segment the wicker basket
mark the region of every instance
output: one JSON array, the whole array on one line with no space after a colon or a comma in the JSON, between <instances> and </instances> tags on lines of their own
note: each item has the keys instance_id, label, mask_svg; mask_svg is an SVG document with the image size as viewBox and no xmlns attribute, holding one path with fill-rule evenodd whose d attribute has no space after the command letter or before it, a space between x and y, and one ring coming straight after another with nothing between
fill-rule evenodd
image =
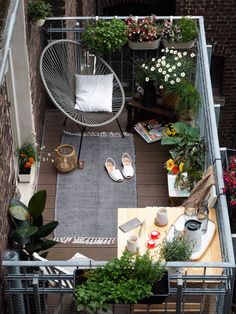
<instances>
[{"instance_id":1,"label":"wicker basket","mask_svg":"<svg viewBox=\"0 0 236 314\"><path fill-rule=\"evenodd\" d=\"M71 171L75 169L77 165L77 156L73 146L72 146L68 144L62 144L55 149L55 160L54 165L58 172L62 173L66 173Z\"/></svg>"}]
</instances>

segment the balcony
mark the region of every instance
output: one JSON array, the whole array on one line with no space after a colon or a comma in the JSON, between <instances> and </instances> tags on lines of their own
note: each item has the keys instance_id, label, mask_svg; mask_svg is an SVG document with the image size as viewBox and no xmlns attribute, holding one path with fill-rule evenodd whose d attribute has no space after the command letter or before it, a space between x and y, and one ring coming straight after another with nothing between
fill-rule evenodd
<instances>
[{"instance_id":1,"label":"balcony","mask_svg":"<svg viewBox=\"0 0 236 314\"><path fill-rule=\"evenodd\" d=\"M214 261L210 260L199 262L168 262L167 266L173 267L177 266L185 268L185 274L171 275L171 294L159 309L164 313L182 313L228 313L230 309L235 264L225 195L221 193L223 185L222 162L217 133L217 128L214 105L211 88L208 57L210 53L210 47L206 46L203 17L194 17L199 23L199 34L197 51L196 86L201 95L201 108L197 122L207 145L205 167L213 164L216 181L217 196L216 213L219 233L221 260ZM36 313L41 313L45 310L40 306L42 299L47 313L55 313L56 310L62 313L76 312L73 297L73 275L69 272L64 272L61 268L70 267L95 267L104 263L117 255L117 243L107 246L89 247L85 245L71 244L59 244L49 251L48 261L25 262L21 261L3 261L3 267L8 270L4 278L8 284L5 290L8 297L9 307L13 312L14 306L22 306L31 307L30 301L24 302L22 295L33 295L36 307ZM162 165L168 157L168 149L158 143L150 145L145 143L138 135L134 133L134 140L136 156L137 189L138 207L155 206L169 206L169 202L166 175ZM140 56L146 60L156 53L148 51L142 52L130 51L125 47L121 53L107 56L107 60L115 70L123 85L128 99L132 97L136 88L134 75L133 71L126 71L134 66L133 61ZM49 18L46 23L45 29L45 39L50 42L56 39L69 38L79 41L83 26L90 18ZM63 129L64 115L55 109L48 109L46 114L44 140L44 144L50 152L59 145ZM56 189L56 173L53 167L47 164L41 164L37 189L48 189L48 198L44 220L53 220ZM152 312L152 307L136 308L116 306L111 309L117 313L128 313L131 311ZM49 271L39 274L19 273L19 267L30 267L39 266ZM100 129L94 129L94 131L117 131L117 126L115 122ZM68 260L77 252L84 254L88 259ZM121 115L120 122L124 130L127 122L126 110ZM70 121L67 125L68 130L72 132L78 132L77 127ZM191 273L192 269L198 269L197 273ZM16 298L19 303L15 305Z\"/></svg>"}]
</instances>

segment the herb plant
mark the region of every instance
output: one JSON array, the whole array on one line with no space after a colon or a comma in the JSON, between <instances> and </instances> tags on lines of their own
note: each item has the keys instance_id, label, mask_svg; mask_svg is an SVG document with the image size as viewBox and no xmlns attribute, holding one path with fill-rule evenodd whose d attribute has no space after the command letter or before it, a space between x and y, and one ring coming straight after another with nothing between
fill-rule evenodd
<instances>
[{"instance_id":1,"label":"herb plant","mask_svg":"<svg viewBox=\"0 0 236 314\"><path fill-rule=\"evenodd\" d=\"M52 6L48 3L42 0L31 0L28 4L27 8L27 12L30 17L31 17L33 21L37 21L41 19L46 19L44 18L52 16Z\"/></svg>"},{"instance_id":2,"label":"herb plant","mask_svg":"<svg viewBox=\"0 0 236 314\"><path fill-rule=\"evenodd\" d=\"M160 252L160 256L167 261L185 261L189 259L192 253L192 248L188 240L187 240L182 237L180 238L174 238L170 240L164 239L161 245Z\"/></svg>"},{"instance_id":3,"label":"herb plant","mask_svg":"<svg viewBox=\"0 0 236 314\"><path fill-rule=\"evenodd\" d=\"M95 23L89 24L85 27L85 30L82 36L83 43L86 48L90 50L90 52L96 54L100 54L108 52L113 52L121 49L126 42L127 42L126 27L125 23L121 20L114 18L111 20L99 20Z\"/></svg>"},{"instance_id":4,"label":"herb plant","mask_svg":"<svg viewBox=\"0 0 236 314\"><path fill-rule=\"evenodd\" d=\"M143 255L132 256L129 252L125 252L120 259L116 258L109 262L104 266L89 271L88 278L86 282L76 287L77 310L79 311L85 308L91 313L93 313L100 309L107 310L109 303L136 303L144 298L152 295L152 286L154 282L160 280L163 275L165 270L163 265L158 261L154 263L148 252Z\"/></svg>"}]
</instances>

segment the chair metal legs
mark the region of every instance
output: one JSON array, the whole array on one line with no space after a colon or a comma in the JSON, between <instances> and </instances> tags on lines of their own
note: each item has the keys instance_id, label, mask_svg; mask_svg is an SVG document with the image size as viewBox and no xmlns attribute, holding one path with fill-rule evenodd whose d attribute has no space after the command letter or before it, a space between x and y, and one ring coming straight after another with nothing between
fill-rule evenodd
<instances>
[{"instance_id":1,"label":"chair metal legs","mask_svg":"<svg viewBox=\"0 0 236 314\"><path fill-rule=\"evenodd\" d=\"M122 136L122 138L124 138L124 134L120 124L118 118L116 120L119 128L120 130L120 132Z\"/></svg>"}]
</instances>

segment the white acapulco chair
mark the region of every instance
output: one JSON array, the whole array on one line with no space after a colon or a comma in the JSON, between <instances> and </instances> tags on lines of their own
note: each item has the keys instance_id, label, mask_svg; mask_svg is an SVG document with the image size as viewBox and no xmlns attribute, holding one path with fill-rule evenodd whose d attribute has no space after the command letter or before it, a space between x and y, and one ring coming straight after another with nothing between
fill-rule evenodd
<instances>
[{"instance_id":1,"label":"white acapulco chair","mask_svg":"<svg viewBox=\"0 0 236 314\"><path fill-rule=\"evenodd\" d=\"M66 122L66 119L69 118L78 124L81 130L81 136L78 154L78 165L82 145L83 135L87 127L99 127L110 123L115 120L117 121L122 137L124 137L118 118L124 108L125 100L125 96L123 88L119 79L112 69L101 57L89 54L78 42L71 40L56 40L47 45L42 52L40 60L40 72L43 83L52 101L66 116L64 123L65 126ZM100 111L96 112L86 112L75 109L76 98L75 77L76 74L85 75L104 75L113 74L112 101L112 112L107 112Z\"/></svg>"}]
</instances>

